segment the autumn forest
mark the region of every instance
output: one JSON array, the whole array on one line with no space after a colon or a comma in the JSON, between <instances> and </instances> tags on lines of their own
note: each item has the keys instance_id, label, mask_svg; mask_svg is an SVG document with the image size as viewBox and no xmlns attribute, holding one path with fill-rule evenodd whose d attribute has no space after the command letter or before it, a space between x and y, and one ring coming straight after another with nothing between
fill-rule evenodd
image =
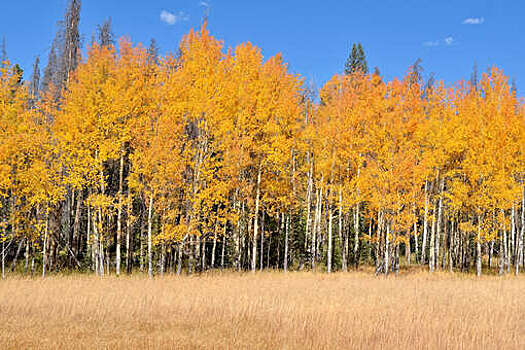
<instances>
[{"instance_id":1,"label":"autumn forest","mask_svg":"<svg viewBox=\"0 0 525 350\"><path fill-rule=\"evenodd\" d=\"M291 73L281 55L264 59L259 48L248 42L229 49L209 32L206 24L187 33L173 52L160 56L154 44L145 47L126 38L114 41L109 22L99 27L99 35L82 49L78 32L79 13L72 1L41 78L37 60L31 79L23 80L15 58L5 57L0 69L0 230L2 277L17 274L41 276L72 270L101 276L144 273L152 277L167 274L193 274L213 270L255 271L268 269L285 271L312 270L330 272L366 269L372 274L395 274L409 266L421 266L431 272L441 270L476 274L518 274L524 270L525 200L525 107L502 70L493 67L473 79L452 84L423 80L418 61L401 77L387 82L378 70L370 74L362 56L355 54L344 73L336 74L318 90L311 88L301 76Z\"/></svg>"}]
</instances>

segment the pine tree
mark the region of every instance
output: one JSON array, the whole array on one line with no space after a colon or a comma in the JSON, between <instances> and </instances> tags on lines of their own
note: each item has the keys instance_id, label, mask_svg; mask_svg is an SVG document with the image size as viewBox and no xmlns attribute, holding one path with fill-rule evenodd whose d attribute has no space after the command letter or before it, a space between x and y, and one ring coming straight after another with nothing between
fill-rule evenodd
<instances>
[{"instance_id":1,"label":"pine tree","mask_svg":"<svg viewBox=\"0 0 525 350\"><path fill-rule=\"evenodd\" d=\"M152 39L151 37L150 44L147 51L148 55L148 57L151 62L158 63L159 51L159 49L156 41L153 37Z\"/></svg>"},{"instance_id":2,"label":"pine tree","mask_svg":"<svg viewBox=\"0 0 525 350\"><path fill-rule=\"evenodd\" d=\"M359 42L356 46L355 42L352 46L351 52L345 64L344 74L348 75L357 71L359 71L364 74L368 74L368 68L366 58L363 47Z\"/></svg>"},{"instance_id":3,"label":"pine tree","mask_svg":"<svg viewBox=\"0 0 525 350\"><path fill-rule=\"evenodd\" d=\"M7 59L7 55L6 42L5 35L2 39L2 42L0 48L0 66L3 67L5 66L5 63L4 63Z\"/></svg>"}]
</instances>

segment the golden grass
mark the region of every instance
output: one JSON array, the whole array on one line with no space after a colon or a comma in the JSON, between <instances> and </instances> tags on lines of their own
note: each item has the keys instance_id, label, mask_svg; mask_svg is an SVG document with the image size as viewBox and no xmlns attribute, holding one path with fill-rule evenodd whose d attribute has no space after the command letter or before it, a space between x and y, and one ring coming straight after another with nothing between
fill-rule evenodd
<instances>
[{"instance_id":1,"label":"golden grass","mask_svg":"<svg viewBox=\"0 0 525 350\"><path fill-rule=\"evenodd\" d=\"M16 278L0 281L0 349L46 349L67 348L78 349L191 348L267 348L296 349L300 348L353 349L525 349L525 278L493 277L476 278L472 276L418 273L386 278L360 273L317 274L315 273L285 273L210 274L190 277L164 277L150 281L142 277L106 278L102 279L86 276L50 277L44 280Z\"/></svg>"}]
</instances>

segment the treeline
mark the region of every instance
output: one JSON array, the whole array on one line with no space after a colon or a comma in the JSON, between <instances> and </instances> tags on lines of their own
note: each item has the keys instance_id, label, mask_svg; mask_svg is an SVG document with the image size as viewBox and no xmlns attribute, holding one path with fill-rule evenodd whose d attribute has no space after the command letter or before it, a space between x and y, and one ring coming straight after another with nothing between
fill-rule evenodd
<instances>
[{"instance_id":1,"label":"treeline","mask_svg":"<svg viewBox=\"0 0 525 350\"><path fill-rule=\"evenodd\" d=\"M484 270L518 274L524 264L525 204L525 110L502 72L494 68L477 79L447 87L442 82L424 83L417 63L401 78L386 83L377 71L368 75L362 47L356 46L343 75L336 75L320 90L318 99L299 76L290 73L279 55L264 61L259 49L248 42L228 50L205 29L192 30L182 40L176 53L160 57L153 44L148 50L124 40L114 46L109 21L99 28L98 40L93 40L82 59L78 31L80 1L72 0L40 84L37 60L31 82L22 82L19 71L4 60L0 72L0 203L2 271L19 269L29 274L68 270L91 270L99 275L147 270L149 275L201 271L217 268L252 270L271 268L287 270L314 269L346 271L364 264L375 266L376 273L398 272L401 264L428 264L429 270L474 271L479 275Z\"/></svg>"}]
</instances>

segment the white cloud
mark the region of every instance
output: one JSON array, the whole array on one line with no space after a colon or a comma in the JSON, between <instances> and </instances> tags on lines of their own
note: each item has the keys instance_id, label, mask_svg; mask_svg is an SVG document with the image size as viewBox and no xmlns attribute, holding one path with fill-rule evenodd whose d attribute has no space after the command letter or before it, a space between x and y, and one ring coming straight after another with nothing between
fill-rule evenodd
<instances>
[{"instance_id":1,"label":"white cloud","mask_svg":"<svg viewBox=\"0 0 525 350\"><path fill-rule=\"evenodd\" d=\"M427 41L423 42L423 46L428 47L435 47L443 45L447 46L451 46L452 45L456 42L454 38L451 36L449 36L441 40Z\"/></svg>"},{"instance_id":2,"label":"white cloud","mask_svg":"<svg viewBox=\"0 0 525 350\"><path fill-rule=\"evenodd\" d=\"M164 10L162 10L160 14L160 20L164 22L169 25L173 25L177 23L178 22L184 21L188 21L189 20L189 16L185 13L181 11L177 13L172 13L168 11Z\"/></svg>"},{"instance_id":3,"label":"white cloud","mask_svg":"<svg viewBox=\"0 0 525 350\"><path fill-rule=\"evenodd\" d=\"M478 25L483 24L485 20L484 17L480 17L476 18L472 17L474 18L466 18L462 23L462 24L473 25Z\"/></svg>"},{"instance_id":4,"label":"white cloud","mask_svg":"<svg viewBox=\"0 0 525 350\"><path fill-rule=\"evenodd\" d=\"M203 1L202 0L199 4L204 7L209 8L210 6L209 2Z\"/></svg>"}]
</instances>

